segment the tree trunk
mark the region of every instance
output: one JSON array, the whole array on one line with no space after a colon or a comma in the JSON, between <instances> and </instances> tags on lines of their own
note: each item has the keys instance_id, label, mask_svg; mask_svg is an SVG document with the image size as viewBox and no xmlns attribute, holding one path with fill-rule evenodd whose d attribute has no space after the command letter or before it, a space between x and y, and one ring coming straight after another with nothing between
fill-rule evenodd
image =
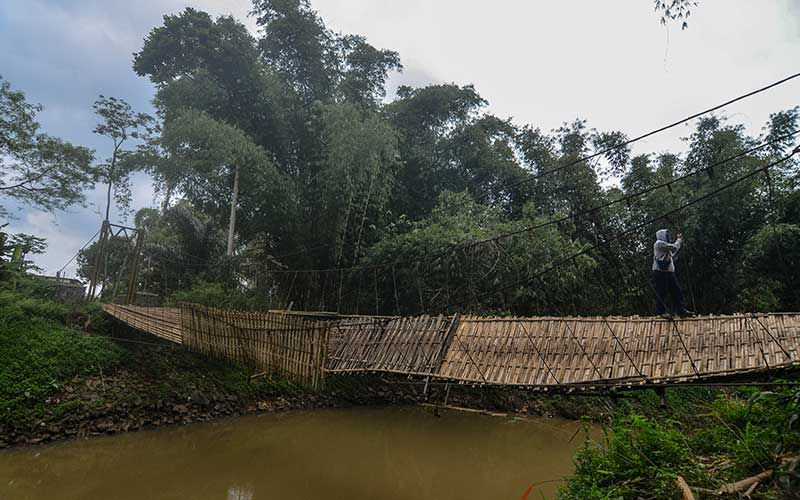
<instances>
[{"instance_id":1,"label":"tree trunk","mask_svg":"<svg viewBox=\"0 0 800 500\"><path fill-rule=\"evenodd\" d=\"M116 143L112 155L111 164L109 170L108 176L107 199L107 203L105 212L105 216L104 220L109 221L110 212L111 194L114 179L113 178L119 145Z\"/></svg>"},{"instance_id":2,"label":"tree trunk","mask_svg":"<svg viewBox=\"0 0 800 500\"><path fill-rule=\"evenodd\" d=\"M235 231L236 217L236 209L238 200L239 182L240 171L238 165L235 169L230 217L229 224L229 228L227 246L227 256L233 256L233 243Z\"/></svg>"},{"instance_id":3,"label":"tree trunk","mask_svg":"<svg viewBox=\"0 0 800 500\"><path fill-rule=\"evenodd\" d=\"M162 205L162 215L166 213L170 205L173 189L173 183L170 181L165 181L164 199Z\"/></svg>"},{"instance_id":4,"label":"tree trunk","mask_svg":"<svg viewBox=\"0 0 800 500\"><path fill-rule=\"evenodd\" d=\"M109 176L109 180L107 190L107 203L106 207L104 220L109 221L110 210L111 194L112 184L111 180L111 176Z\"/></svg>"}]
</instances>

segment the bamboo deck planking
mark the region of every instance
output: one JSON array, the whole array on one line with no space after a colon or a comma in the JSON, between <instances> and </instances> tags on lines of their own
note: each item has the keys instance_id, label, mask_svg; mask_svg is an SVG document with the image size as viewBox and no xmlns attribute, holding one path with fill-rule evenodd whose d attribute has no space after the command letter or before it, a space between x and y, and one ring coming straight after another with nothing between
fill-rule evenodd
<instances>
[{"instance_id":1,"label":"bamboo deck planking","mask_svg":"<svg viewBox=\"0 0 800 500\"><path fill-rule=\"evenodd\" d=\"M278 371L299 382L319 388L326 373L382 372L429 377L458 383L532 387L626 386L685 382L776 369L800 362L800 313L689 317L670 321L655 317L582 317L486 318L471 316L368 317L358 316L313 322L314 314L292 315L274 311L264 313L225 311L184 304L183 309L106 305L106 312L133 327L209 355L225 357L257 369Z\"/></svg>"}]
</instances>

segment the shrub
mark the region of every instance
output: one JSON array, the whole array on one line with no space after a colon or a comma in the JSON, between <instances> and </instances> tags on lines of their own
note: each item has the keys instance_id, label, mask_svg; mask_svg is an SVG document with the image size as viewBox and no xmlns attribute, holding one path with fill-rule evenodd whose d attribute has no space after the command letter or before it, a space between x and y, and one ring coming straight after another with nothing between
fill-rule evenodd
<instances>
[{"instance_id":1,"label":"shrub","mask_svg":"<svg viewBox=\"0 0 800 500\"><path fill-rule=\"evenodd\" d=\"M571 499L650 498L670 498L674 495L676 478L680 474L689 481L701 479L702 471L694 463L689 445L684 435L676 428L665 427L648 418L638 415L632 415L616 421L607 432L602 446L588 441L576 456L576 472L574 477L561 492L562 498Z\"/></svg>"},{"instance_id":2,"label":"shrub","mask_svg":"<svg viewBox=\"0 0 800 500\"><path fill-rule=\"evenodd\" d=\"M120 363L124 352L107 338L87 336L43 317L29 317L26 321L13 323L0 329L0 423L19 424L39 415L48 397L59 389L75 375L97 373L101 370L106 370Z\"/></svg>"},{"instance_id":3,"label":"shrub","mask_svg":"<svg viewBox=\"0 0 800 500\"><path fill-rule=\"evenodd\" d=\"M69 311L68 307L50 300L27 296L17 292L6 290L0 292L0 325L9 325L14 322L25 321L30 318L45 318L53 321L62 322L66 321Z\"/></svg>"},{"instance_id":4,"label":"shrub","mask_svg":"<svg viewBox=\"0 0 800 500\"><path fill-rule=\"evenodd\" d=\"M264 308L265 304L254 294L239 290L226 287L220 283L203 281L201 280L194 283L190 289L176 292L167 301L168 305L174 306L182 302L192 303L225 309L259 309Z\"/></svg>"}]
</instances>

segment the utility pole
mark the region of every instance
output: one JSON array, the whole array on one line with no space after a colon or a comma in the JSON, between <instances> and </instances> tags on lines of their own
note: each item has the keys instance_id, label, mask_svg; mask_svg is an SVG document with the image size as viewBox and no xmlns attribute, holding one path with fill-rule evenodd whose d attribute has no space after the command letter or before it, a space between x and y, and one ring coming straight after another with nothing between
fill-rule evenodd
<instances>
[{"instance_id":1,"label":"utility pole","mask_svg":"<svg viewBox=\"0 0 800 500\"><path fill-rule=\"evenodd\" d=\"M233 256L233 243L235 231L237 205L238 201L239 182L240 170L238 164L235 169L231 208L230 215L227 248L227 256Z\"/></svg>"}]
</instances>

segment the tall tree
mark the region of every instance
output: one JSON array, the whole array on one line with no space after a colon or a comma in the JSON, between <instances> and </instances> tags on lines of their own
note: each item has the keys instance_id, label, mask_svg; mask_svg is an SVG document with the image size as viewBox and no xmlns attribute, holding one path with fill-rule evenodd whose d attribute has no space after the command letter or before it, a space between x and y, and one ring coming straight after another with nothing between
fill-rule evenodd
<instances>
[{"instance_id":1,"label":"tall tree","mask_svg":"<svg viewBox=\"0 0 800 500\"><path fill-rule=\"evenodd\" d=\"M186 197L196 205L219 217L228 209L228 235L227 254L232 255L240 210L244 208L245 241L261 231L277 235L286 230L287 215L293 212L295 200L293 190L287 180L277 169L269 154L239 128L214 119L204 112L187 110L178 113L165 124L163 139L165 143L187 167L190 174L183 179L180 186Z\"/></svg>"},{"instance_id":2,"label":"tall tree","mask_svg":"<svg viewBox=\"0 0 800 500\"><path fill-rule=\"evenodd\" d=\"M93 152L86 148L77 146L40 132L41 125L36 121L36 115L43 107L27 102L24 92L13 90L8 82L0 78L0 196L47 210L62 209L85 201L84 190L90 186ZM0 205L0 216L8 215L7 209Z\"/></svg>"},{"instance_id":3,"label":"tall tree","mask_svg":"<svg viewBox=\"0 0 800 500\"><path fill-rule=\"evenodd\" d=\"M338 75L332 70L338 68L338 58L335 35L328 30L316 11L312 9L308 0L255 0L252 12L261 31L261 38L258 43L267 66L274 67L302 98L304 102L309 103L318 100L324 101L333 95Z\"/></svg>"},{"instance_id":4,"label":"tall tree","mask_svg":"<svg viewBox=\"0 0 800 500\"><path fill-rule=\"evenodd\" d=\"M110 138L113 145L111 157L96 167L96 179L107 185L107 195L104 220L109 221L112 191L117 205L124 213L128 211L131 199L130 182L130 175L137 166L136 162L126 162L125 157L128 151L122 148L130 139L137 140L147 133L153 121L152 117L144 113L135 113L129 104L121 99L100 95L99 99L94 104L94 110L100 119L93 133Z\"/></svg>"}]
</instances>

